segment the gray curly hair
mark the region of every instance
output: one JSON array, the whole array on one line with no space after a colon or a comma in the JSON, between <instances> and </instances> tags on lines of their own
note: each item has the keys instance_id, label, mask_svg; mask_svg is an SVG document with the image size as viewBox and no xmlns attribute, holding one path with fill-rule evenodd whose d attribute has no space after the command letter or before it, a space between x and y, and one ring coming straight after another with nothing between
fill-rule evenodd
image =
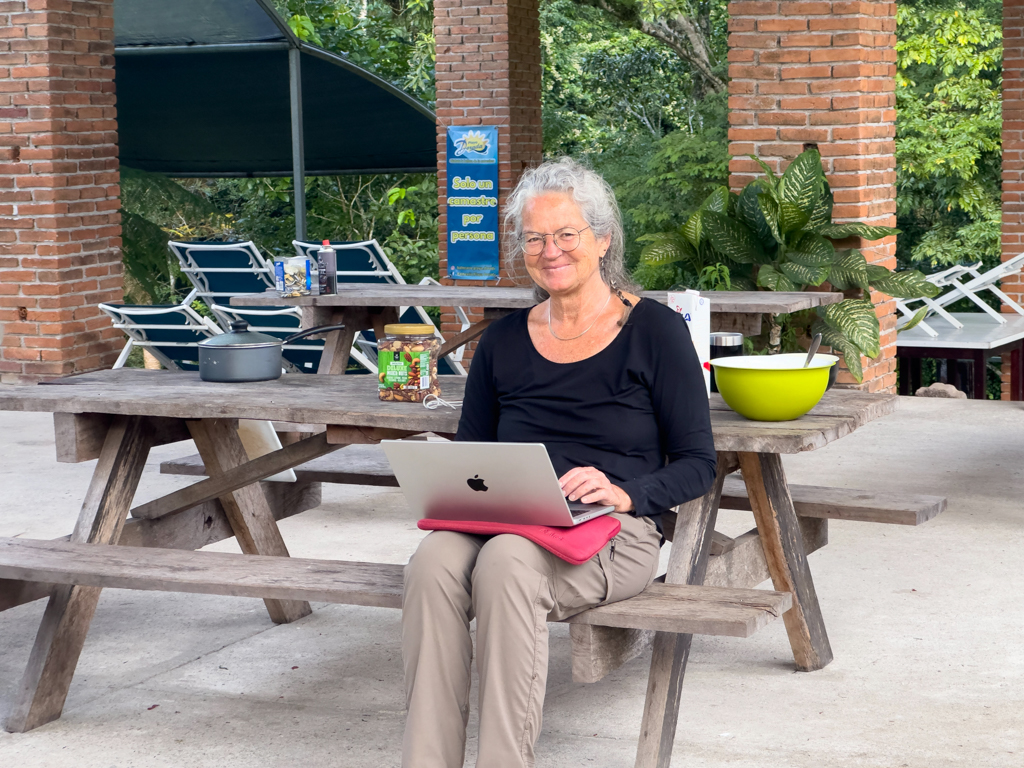
<instances>
[{"instance_id":1,"label":"gray curly hair","mask_svg":"<svg viewBox=\"0 0 1024 768\"><path fill-rule=\"evenodd\" d=\"M516 266L525 257L521 245L523 211L527 202L537 195L552 192L569 193L596 238L610 236L610 245L600 264L600 276L611 288L635 292L639 290L627 272L624 261L624 234L620 211L612 188L600 175L567 156L546 162L525 172L507 200L504 215L504 233L507 258ZM548 293L535 284L535 293L539 301L547 299Z\"/></svg>"}]
</instances>

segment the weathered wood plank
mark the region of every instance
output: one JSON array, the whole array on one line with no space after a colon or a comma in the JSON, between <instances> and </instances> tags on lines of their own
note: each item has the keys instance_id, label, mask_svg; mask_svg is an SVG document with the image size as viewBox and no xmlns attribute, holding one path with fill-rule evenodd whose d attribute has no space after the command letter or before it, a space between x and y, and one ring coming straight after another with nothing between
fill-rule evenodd
<instances>
[{"instance_id":1,"label":"weathered wood plank","mask_svg":"<svg viewBox=\"0 0 1024 768\"><path fill-rule=\"evenodd\" d=\"M276 291L233 297L230 304L237 306L291 305L316 308L399 306L452 306L515 309L532 307L537 303L531 288L427 285L390 285L360 284L339 286L337 294L282 299ZM842 294L834 292L817 292L726 291L710 294L712 313L789 313L842 301ZM667 304L667 291L646 291L643 297Z\"/></svg>"},{"instance_id":2,"label":"weathered wood plank","mask_svg":"<svg viewBox=\"0 0 1024 768\"><path fill-rule=\"evenodd\" d=\"M946 509L946 499L942 497L887 491L877 491L790 484L789 488L796 514L802 518L821 518L907 525L919 525L937 516ZM750 510L750 504L745 485L741 479L731 477L726 480L722 500L722 506L729 509Z\"/></svg>"},{"instance_id":3,"label":"weathered wood plank","mask_svg":"<svg viewBox=\"0 0 1024 768\"><path fill-rule=\"evenodd\" d=\"M332 425L328 424L326 430L326 438L328 443L336 446L355 445L370 445L379 444L382 440L393 439L401 439L416 433L401 429L373 427L347 426Z\"/></svg>"},{"instance_id":4,"label":"weathered wood plank","mask_svg":"<svg viewBox=\"0 0 1024 768\"><path fill-rule=\"evenodd\" d=\"M684 634L698 634L748 637L788 610L792 603L790 594L760 590L723 588L717 587L655 583L638 595L626 600L594 608L570 618L569 622L605 626L655 630L661 632Z\"/></svg>"},{"instance_id":5,"label":"weathered wood plank","mask_svg":"<svg viewBox=\"0 0 1024 768\"><path fill-rule=\"evenodd\" d=\"M644 710L635 764L636 768L669 768L681 700L681 689L693 635L659 631L655 634ZM735 456L719 453L715 484L705 496L678 507L672 546L665 580L667 584L703 585L724 478L734 469Z\"/></svg>"},{"instance_id":6,"label":"weathered wood plank","mask_svg":"<svg viewBox=\"0 0 1024 768\"><path fill-rule=\"evenodd\" d=\"M328 443L326 434L321 433L235 467L226 470L207 479L131 509L131 516L138 519L153 519L185 510L210 499L214 499L278 473L334 451L336 447Z\"/></svg>"},{"instance_id":7,"label":"weathered wood plank","mask_svg":"<svg viewBox=\"0 0 1024 768\"><path fill-rule=\"evenodd\" d=\"M757 529L755 528L734 539L734 546L722 555L710 557L704 583L707 586L746 588L756 587L771 578ZM827 545L828 541L827 519L799 518L805 554L809 554Z\"/></svg>"},{"instance_id":8,"label":"weathered wood plank","mask_svg":"<svg viewBox=\"0 0 1024 768\"><path fill-rule=\"evenodd\" d=\"M61 463L79 463L98 458L113 416L106 413L54 413L56 460ZM147 419L150 446L157 446L191 439L183 422L178 419L154 418Z\"/></svg>"},{"instance_id":9,"label":"weathered wood plank","mask_svg":"<svg viewBox=\"0 0 1024 768\"><path fill-rule=\"evenodd\" d=\"M493 321L486 319L472 325L466 330L446 340L444 344L439 348L438 355L439 358L444 356L475 339L481 335Z\"/></svg>"},{"instance_id":10,"label":"weathered wood plank","mask_svg":"<svg viewBox=\"0 0 1024 768\"><path fill-rule=\"evenodd\" d=\"M103 547L66 542L19 539L0 539L0 577L123 589L169 591L249 597L272 598L280 602L318 601L399 608L403 585L403 565L398 565L175 550L119 546Z\"/></svg>"},{"instance_id":11,"label":"weathered wood plank","mask_svg":"<svg viewBox=\"0 0 1024 768\"><path fill-rule=\"evenodd\" d=\"M261 486L257 484L251 484L224 494L220 500L242 551L248 555L262 555L288 557L288 550L277 526ZM250 462L231 420L188 421L189 429L212 478ZM269 598L264 601L274 623L287 623L311 614L311 608L306 601L279 600Z\"/></svg>"},{"instance_id":12,"label":"weathered wood plank","mask_svg":"<svg viewBox=\"0 0 1024 768\"><path fill-rule=\"evenodd\" d=\"M833 658L802 542L802 533L789 491L780 456L773 454L739 453L739 460L769 570L776 590L793 593L794 607L785 614L785 623L797 667L800 671L811 671L825 667Z\"/></svg>"},{"instance_id":13,"label":"weathered wood plank","mask_svg":"<svg viewBox=\"0 0 1024 768\"><path fill-rule=\"evenodd\" d=\"M235 536L219 501L214 499L184 512L153 520L127 520L117 543L128 546L193 550ZM278 520L321 506L321 487L319 483L275 483L262 484L274 517ZM58 585L0 579L0 612L50 595ZM57 541L68 541L70 537L63 537Z\"/></svg>"},{"instance_id":14,"label":"weathered wood plank","mask_svg":"<svg viewBox=\"0 0 1024 768\"><path fill-rule=\"evenodd\" d=\"M54 590L48 603L16 697L16 703L5 726L12 732L24 732L54 720L60 716L100 593L100 589L67 585ZM107 432L93 477L71 538L75 544L110 544L118 540L149 452L149 445L144 419L137 417L118 417L113 420Z\"/></svg>"},{"instance_id":15,"label":"weathered wood plank","mask_svg":"<svg viewBox=\"0 0 1024 768\"><path fill-rule=\"evenodd\" d=\"M457 431L460 411L443 408L431 411L416 403L380 402L374 378L365 376L329 377L292 374L270 382L223 384L200 381L197 373L120 369L69 377L52 386L11 386L0 389L0 410L29 410L74 413L91 412L190 419L203 418L247 418L272 421L390 429L451 435ZM713 401L712 420L716 449L733 451L793 453L816 449L853 431L867 420L895 407L895 397L853 392L829 392L816 409L795 421L771 423L749 421ZM463 398L465 377L445 377L440 381L444 398L458 400Z\"/></svg>"},{"instance_id":16,"label":"weathered wood plank","mask_svg":"<svg viewBox=\"0 0 1024 768\"><path fill-rule=\"evenodd\" d=\"M318 482L398 487L397 481L381 446L368 444L339 447L335 452L295 467L296 478L301 482ZM198 453L160 463L161 474L204 476L208 473Z\"/></svg>"}]
</instances>

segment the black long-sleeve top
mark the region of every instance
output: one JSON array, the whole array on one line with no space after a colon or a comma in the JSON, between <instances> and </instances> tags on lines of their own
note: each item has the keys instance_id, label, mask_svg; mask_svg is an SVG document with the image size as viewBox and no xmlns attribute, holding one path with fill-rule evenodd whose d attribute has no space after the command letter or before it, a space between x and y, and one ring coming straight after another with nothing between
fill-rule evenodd
<instances>
[{"instance_id":1,"label":"black long-sleeve top","mask_svg":"<svg viewBox=\"0 0 1024 768\"><path fill-rule=\"evenodd\" d=\"M573 364L548 361L535 349L528 331L528 310L520 310L492 324L484 333L472 361L456 440L544 443L559 477L573 468L591 466L603 472L632 498L635 515L652 517L660 525L660 515L671 507L703 495L712 485L717 468L704 377L683 317L654 300L642 299L616 337L603 351Z\"/></svg>"}]
</instances>

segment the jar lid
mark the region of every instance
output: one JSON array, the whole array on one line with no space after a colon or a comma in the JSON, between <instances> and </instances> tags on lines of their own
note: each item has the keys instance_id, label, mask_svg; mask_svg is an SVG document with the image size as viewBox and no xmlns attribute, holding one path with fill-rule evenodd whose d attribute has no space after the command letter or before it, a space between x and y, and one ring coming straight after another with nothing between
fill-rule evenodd
<instances>
[{"instance_id":1,"label":"jar lid","mask_svg":"<svg viewBox=\"0 0 1024 768\"><path fill-rule=\"evenodd\" d=\"M743 334L738 332L714 332L710 334L710 342L711 346L720 347L729 347L742 346L744 339Z\"/></svg>"},{"instance_id":2,"label":"jar lid","mask_svg":"<svg viewBox=\"0 0 1024 768\"><path fill-rule=\"evenodd\" d=\"M434 333L434 326L427 324L385 324L384 329L385 333L389 335L395 335L432 336Z\"/></svg>"}]
</instances>

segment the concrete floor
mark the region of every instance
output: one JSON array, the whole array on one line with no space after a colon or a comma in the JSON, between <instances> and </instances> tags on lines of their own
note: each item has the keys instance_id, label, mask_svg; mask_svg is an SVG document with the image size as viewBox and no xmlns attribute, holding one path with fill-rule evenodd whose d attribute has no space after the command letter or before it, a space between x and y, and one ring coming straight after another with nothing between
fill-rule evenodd
<instances>
[{"instance_id":1,"label":"concrete floor","mask_svg":"<svg viewBox=\"0 0 1024 768\"><path fill-rule=\"evenodd\" d=\"M753 768L1024 766L1024 566L1024 410L1020 404L903 398L900 411L820 451L785 459L791 481L947 495L948 512L920 528L832 522L829 546L809 557L836 660L821 672L795 674L781 621L749 639L695 638L672 765ZM108 590L103 593L61 720L26 734L0 733L0 765L49 768L398 766L404 717L397 610L317 605L313 615L290 626L273 626L259 600ZM644 699L647 659L637 660L594 686L571 682L567 627L552 626L551 673L538 766L631 766ZM70 531L93 466L55 464L49 416L0 412L1 536L54 538ZM405 562L421 537L399 491L325 485L323 507L283 522L284 535L294 555ZM0 719L8 711L43 609L41 601L0 614ZM154 450L140 492L151 498L190 481L158 474L158 461L184 453L181 444ZM720 530L737 534L751 526L749 513L723 512Z\"/></svg>"}]
</instances>

